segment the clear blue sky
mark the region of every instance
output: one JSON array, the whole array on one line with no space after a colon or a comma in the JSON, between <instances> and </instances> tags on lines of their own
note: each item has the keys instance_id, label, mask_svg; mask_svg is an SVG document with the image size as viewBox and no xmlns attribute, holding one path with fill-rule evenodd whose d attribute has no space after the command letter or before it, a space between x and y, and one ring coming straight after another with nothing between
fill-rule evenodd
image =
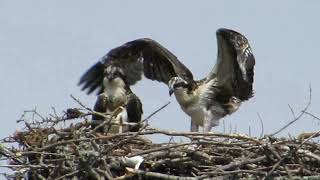
<instances>
[{"instance_id":1,"label":"clear blue sky","mask_svg":"<svg viewBox=\"0 0 320 180\"><path fill-rule=\"evenodd\" d=\"M148 37L156 40L169 49L193 72L197 80L208 74L216 60L217 49L215 31L222 27L234 29L244 34L249 40L256 58L255 81L254 87L256 92L255 97L244 103L236 113L224 119L227 127L237 127L238 133L247 133L250 125L252 134L258 136L261 130L258 112L263 120L265 133L271 133L291 120L292 116L287 104L290 104L297 114L307 102L309 84L312 84L313 98L309 111L320 116L320 91L319 68L320 36L319 13L320 1L307 2L301 1L294 3L290 0L282 1L197 1L139 1L71 1L0 1L0 90L1 138L12 133L19 127L16 123L22 112L36 107L43 115L51 112L52 105L60 112L67 108L79 106L69 97L70 93L79 98L90 107L96 99L94 95L88 96L76 86L81 75L101 57L111 49L126 42L137 38ZM145 116L170 100L172 103L164 110L152 118L150 122L154 127L182 131L189 131L190 119L180 109L174 97L168 97L168 89L165 85L145 80L133 88L134 92L142 98ZM283 135L319 130L319 121L306 116L282 133ZM223 132L222 124L213 131Z\"/></svg>"}]
</instances>

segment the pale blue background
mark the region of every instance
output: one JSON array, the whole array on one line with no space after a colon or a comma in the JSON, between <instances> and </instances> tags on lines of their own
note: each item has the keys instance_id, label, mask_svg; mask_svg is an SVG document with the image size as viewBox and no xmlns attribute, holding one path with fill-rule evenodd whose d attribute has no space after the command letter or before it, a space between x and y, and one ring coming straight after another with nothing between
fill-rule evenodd
<instances>
[{"instance_id":1,"label":"pale blue background","mask_svg":"<svg viewBox=\"0 0 320 180\"><path fill-rule=\"evenodd\" d=\"M265 133L273 132L291 120L292 116L287 104L292 106L297 114L306 105L308 97L308 85L312 84L313 96L310 111L316 115L320 115L319 57L320 1L268 1L268 3L259 1L157 1L84 1L0 1L0 90L1 138L10 134L20 127L15 123L23 111L36 108L44 114L48 114L53 106L60 112L66 108L79 106L68 96L72 94L89 106L94 105L95 95L87 96L77 85L80 76L101 57L111 49L126 42L137 38L148 37L156 40L169 49L193 72L196 79L200 79L209 73L215 62L217 52L215 32L220 27L231 28L244 34L249 40L256 58L255 81L254 87L256 92L255 97L242 105L239 111L224 119L227 130L231 127L241 133L247 133L250 125L252 135L259 136L261 131L260 122L256 113L260 113L263 120ZM173 102L166 109L152 118L150 122L154 127L180 131L189 131L190 120L180 109L174 97L168 97L168 89L165 85L149 81L144 81L133 88L134 92L143 100L145 117L169 100ZM319 131L319 121L306 116L282 133L281 135L298 134L304 131ZM223 132L222 124L213 130Z\"/></svg>"}]
</instances>

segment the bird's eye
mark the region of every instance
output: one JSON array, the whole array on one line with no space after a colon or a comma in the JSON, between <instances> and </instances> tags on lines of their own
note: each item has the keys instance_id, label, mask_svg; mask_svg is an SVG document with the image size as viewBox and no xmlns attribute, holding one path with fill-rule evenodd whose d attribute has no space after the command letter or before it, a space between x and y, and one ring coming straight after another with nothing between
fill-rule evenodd
<instances>
[{"instance_id":1,"label":"bird's eye","mask_svg":"<svg viewBox=\"0 0 320 180\"><path fill-rule=\"evenodd\" d=\"M179 83L174 84L174 88L182 87L186 88L184 87L187 87L187 84L183 82L179 82Z\"/></svg>"},{"instance_id":2,"label":"bird's eye","mask_svg":"<svg viewBox=\"0 0 320 180\"><path fill-rule=\"evenodd\" d=\"M120 73L119 72L115 72L114 75L115 77L119 77L120 75Z\"/></svg>"}]
</instances>

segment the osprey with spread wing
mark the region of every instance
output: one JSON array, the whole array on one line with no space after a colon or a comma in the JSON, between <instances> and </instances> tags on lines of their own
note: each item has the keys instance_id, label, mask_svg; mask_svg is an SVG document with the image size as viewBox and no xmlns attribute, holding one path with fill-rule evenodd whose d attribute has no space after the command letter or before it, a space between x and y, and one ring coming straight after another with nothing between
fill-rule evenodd
<instances>
[{"instance_id":1,"label":"osprey with spread wing","mask_svg":"<svg viewBox=\"0 0 320 180\"><path fill-rule=\"evenodd\" d=\"M112 65L106 66L97 64L92 67L84 74L80 80L79 84L85 84L82 89L87 89L90 83L88 94L93 93L92 83L97 83L100 88L96 102L94 106L94 111L101 113L107 113L108 115L103 116L96 114L92 115L93 122L92 127L93 129L98 128L97 130L100 132L119 133L131 131L132 132L137 132L141 128L141 124L136 124L141 121L142 115L143 113L142 104L139 98L131 91L130 87L127 82L127 77L122 69ZM108 125L100 126L100 124L110 120L111 126ZM135 125L131 125L127 123L135 123Z\"/></svg>"},{"instance_id":2,"label":"osprey with spread wing","mask_svg":"<svg viewBox=\"0 0 320 180\"><path fill-rule=\"evenodd\" d=\"M234 112L238 109L242 102L247 100L253 96L253 90L252 86L253 82L255 59L248 41L246 37L235 31L227 29L217 29L218 55L216 64L206 78L197 81L193 79L193 76L189 69L178 60L179 59L167 49L155 41L150 39L139 39L128 42L110 51L81 78L80 83L84 85L82 89L88 89L89 94L97 88L101 93L105 87L104 79L111 74L120 74L127 89L141 79L143 75L149 79L165 83L169 88L169 94L174 94L182 109L186 113L191 117L191 131L199 131L199 126L203 127L204 132L210 131L213 126L217 126L220 119L225 116Z\"/></svg>"}]
</instances>

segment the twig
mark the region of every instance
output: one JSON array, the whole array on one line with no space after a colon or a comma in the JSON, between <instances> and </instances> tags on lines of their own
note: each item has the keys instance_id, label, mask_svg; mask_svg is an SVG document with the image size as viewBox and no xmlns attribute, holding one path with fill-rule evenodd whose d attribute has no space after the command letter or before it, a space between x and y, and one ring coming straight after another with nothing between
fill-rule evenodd
<instances>
[{"instance_id":1,"label":"twig","mask_svg":"<svg viewBox=\"0 0 320 180\"><path fill-rule=\"evenodd\" d=\"M76 170L74 171L64 175L57 178L55 179L58 180L64 179L68 177L73 176L79 173L81 170Z\"/></svg>"},{"instance_id":2,"label":"twig","mask_svg":"<svg viewBox=\"0 0 320 180\"><path fill-rule=\"evenodd\" d=\"M210 173L211 176L216 175L224 175L239 174L246 173L251 174L266 175L266 172L261 171L257 170L258 171L254 170L233 170L235 171L230 171L214 172L210 172Z\"/></svg>"},{"instance_id":3,"label":"twig","mask_svg":"<svg viewBox=\"0 0 320 180\"><path fill-rule=\"evenodd\" d=\"M246 164L254 163L259 162L267 158L265 157L267 156L261 156L253 159L244 159L240 161L235 161L223 166L212 172L201 173L199 174L204 174L198 179L203 179L211 177L211 176L216 174L220 171L224 172L222 171L230 169L237 167L242 166Z\"/></svg>"},{"instance_id":4,"label":"twig","mask_svg":"<svg viewBox=\"0 0 320 180\"><path fill-rule=\"evenodd\" d=\"M140 133L143 134L154 134L158 133L171 136L190 136L194 137L198 136L209 137L221 137L238 139L242 140L246 140L254 142L256 144L260 145L264 144L257 139L256 138L243 135L239 134L230 134L216 133L210 132L206 133L196 132L177 132L162 130L157 130L153 129L155 130L151 130L144 132Z\"/></svg>"},{"instance_id":5,"label":"twig","mask_svg":"<svg viewBox=\"0 0 320 180\"><path fill-rule=\"evenodd\" d=\"M307 133L302 133L298 135L298 140L303 141L305 139L307 139L311 137L312 138L319 137L320 136L320 132L305 132Z\"/></svg>"},{"instance_id":6,"label":"twig","mask_svg":"<svg viewBox=\"0 0 320 180\"><path fill-rule=\"evenodd\" d=\"M129 137L129 138L123 140L117 143L112 145L107 149L105 153L108 154L109 154L112 149L113 151L113 149L118 147L124 144L125 143L130 141L139 135L148 125L147 124L145 125L142 127L141 127L139 131L134 134L134 135Z\"/></svg>"},{"instance_id":7,"label":"twig","mask_svg":"<svg viewBox=\"0 0 320 180\"><path fill-rule=\"evenodd\" d=\"M288 157L288 154L282 158L281 157L280 155L275 149L272 145L273 144L266 144L268 145L264 147L267 148L278 160L279 161L275 164L274 164L272 168L266 175L263 179L267 179L274 171L283 161L284 159ZM287 173L290 179L292 176L289 169L285 164L284 167L284 168Z\"/></svg>"},{"instance_id":8,"label":"twig","mask_svg":"<svg viewBox=\"0 0 320 180\"><path fill-rule=\"evenodd\" d=\"M210 178L231 178L260 179L264 177L278 178L282 176L287 178L304 177L320 174L320 170L317 166L320 162L320 146L318 142L309 140L318 136L320 132L308 133L302 138L280 138L265 136L262 118L258 115L261 125L261 131L260 138L250 137L251 127L248 135L219 133L213 132L206 133L194 132L178 132L151 128L149 124L144 122L160 111L170 103L164 105L139 123L132 124L125 122L126 125L143 124L138 132L128 132L113 134L90 134L92 121L82 115L96 113L77 100L82 104L81 111L76 108L67 115L58 116L57 112L53 109L53 114L48 117L36 114L35 111L30 111L34 117L30 117L29 112L23 115L21 119L25 126L24 131L18 131L12 136L1 141L0 154L4 154L10 163L6 167L11 169L13 174L10 178L25 178L48 179L52 178L67 179L115 179L136 179L184 179L188 180ZM169 142L161 143L155 143L143 135L162 135L170 138ZM190 143L175 142L173 137L196 139ZM76 123L66 123L62 120L67 117L74 117ZM3 147L9 143L13 144L12 148ZM109 124L120 125L116 121ZM131 161L124 161L127 157ZM134 166L135 170L129 168Z\"/></svg>"},{"instance_id":9,"label":"twig","mask_svg":"<svg viewBox=\"0 0 320 180\"><path fill-rule=\"evenodd\" d=\"M142 155L151 153L159 151L166 150L173 148L179 147L182 146L186 146L194 144L196 144L196 142L191 142L189 143L184 143L172 145L170 145L162 147L150 149L142 151L139 152L134 154L128 155L128 157L132 157Z\"/></svg>"},{"instance_id":10,"label":"twig","mask_svg":"<svg viewBox=\"0 0 320 180\"><path fill-rule=\"evenodd\" d=\"M22 164L18 165L0 165L0 167L11 168L53 168L57 166L49 165L37 165L25 164Z\"/></svg>"},{"instance_id":11,"label":"twig","mask_svg":"<svg viewBox=\"0 0 320 180\"><path fill-rule=\"evenodd\" d=\"M143 122L149 120L152 116L156 114L163 109L168 106L171 102L170 101L168 102L164 105L159 108L148 116L146 116L148 117L144 119Z\"/></svg>"},{"instance_id":12,"label":"twig","mask_svg":"<svg viewBox=\"0 0 320 180\"><path fill-rule=\"evenodd\" d=\"M274 164L272 168L266 175L263 179L264 180L269 178L270 176L275 170L283 161L285 158L284 156L283 158L282 158L275 164Z\"/></svg>"},{"instance_id":13,"label":"twig","mask_svg":"<svg viewBox=\"0 0 320 180\"><path fill-rule=\"evenodd\" d=\"M87 110L91 112L93 111L93 110L82 103L79 99L75 97L71 94L70 97L74 100L81 106Z\"/></svg>"},{"instance_id":14,"label":"twig","mask_svg":"<svg viewBox=\"0 0 320 180\"><path fill-rule=\"evenodd\" d=\"M313 158L319 162L320 164L320 156L317 155L307 150L303 150L299 149L298 151L297 149L297 153L305 154L307 156Z\"/></svg>"},{"instance_id":15,"label":"twig","mask_svg":"<svg viewBox=\"0 0 320 180\"><path fill-rule=\"evenodd\" d=\"M304 144L313 138L319 135L320 133L320 131L319 131L315 133L303 141L297 148L297 149L301 148Z\"/></svg>"},{"instance_id":16,"label":"twig","mask_svg":"<svg viewBox=\"0 0 320 180\"><path fill-rule=\"evenodd\" d=\"M288 106L291 112L294 119L296 118L293 108L289 105L291 104L288 104Z\"/></svg>"},{"instance_id":17,"label":"twig","mask_svg":"<svg viewBox=\"0 0 320 180\"><path fill-rule=\"evenodd\" d=\"M299 115L287 124L275 132L271 134L270 135L270 136L274 136L282 131L288 127L292 124L294 123L302 117L305 113L309 107L311 103L312 93L311 84L309 87L309 97L307 105L305 107Z\"/></svg>"},{"instance_id":18,"label":"twig","mask_svg":"<svg viewBox=\"0 0 320 180\"><path fill-rule=\"evenodd\" d=\"M106 120L102 123L97 126L88 133L91 134L95 132L100 128L108 124L109 124L109 125L108 132L112 125L111 121L112 123L113 119L114 121L116 117L120 112L121 114L122 108L123 107L118 107L111 115L108 120ZM103 118L105 119L108 117L105 115L101 117L105 117Z\"/></svg>"},{"instance_id":19,"label":"twig","mask_svg":"<svg viewBox=\"0 0 320 180\"><path fill-rule=\"evenodd\" d=\"M192 177L188 177L176 176L170 175L159 173L152 172L148 172L140 170L135 170L131 168L126 168L126 170L130 173L136 174L140 176L148 178L152 178L168 180L196 180L197 178Z\"/></svg>"},{"instance_id":20,"label":"twig","mask_svg":"<svg viewBox=\"0 0 320 180\"><path fill-rule=\"evenodd\" d=\"M263 121L259 113L257 113L258 117L260 121L261 128L261 132L259 138L260 136L260 140L263 136L264 134L264 126Z\"/></svg>"},{"instance_id":21,"label":"twig","mask_svg":"<svg viewBox=\"0 0 320 180\"><path fill-rule=\"evenodd\" d=\"M310 116L315 119L319 120L320 122L320 118L315 115L311 113L306 111L301 111L304 113Z\"/></svg>"}]
</instances>

